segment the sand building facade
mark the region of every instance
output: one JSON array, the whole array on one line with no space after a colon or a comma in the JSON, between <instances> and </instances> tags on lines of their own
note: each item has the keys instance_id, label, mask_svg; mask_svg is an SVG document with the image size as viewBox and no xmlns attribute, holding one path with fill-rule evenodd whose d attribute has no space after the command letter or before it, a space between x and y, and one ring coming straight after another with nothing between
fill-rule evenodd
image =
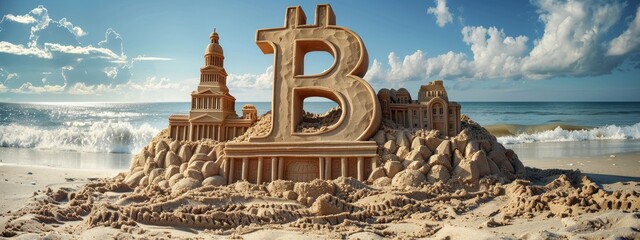
<instances>
[{"instance_id":1,"label":"sand building facade","mask_svg":"<svg viewBox=\"0 0 640 240\"><path fill-rule=\"evenodd\" d=\"M210 37L210 43L205 50L204 59L205 64L200 70L200 81L196 91L193 91L191 95L191 108L189 114L180 115L176 114L169 117L169 126L171 138L178 140L189 140L194 141L204 139L211 139L219 141L226 141L243 134L257 119L257 109L252 105L247 104L242 107L242 118L237 115L235 109L235 99L230 93L226 84L227 74L224 68L224 55L223 50L219 43L219 34L214 30Z\"/></svg>"},{"instance_id":2,"label":"sand building facade","mask_svg":"<svg viewBox=\"0 0 640 240\"><path fill-rule=\"evenodd\" d=\"M384 88L379 91L377 95L381 107L383 119L391 120L397 124L406 128L420 128L430 130L439 130L442 135L451 137L457 135L461 130L460 117L461 119L461 107L458 103L449 101L448 96L443 84L442 80L435 80L426 85L422 85L418 93L418 100L413 100L409 92L404 87L397 90Z\"/></svg>"}]
</instances>

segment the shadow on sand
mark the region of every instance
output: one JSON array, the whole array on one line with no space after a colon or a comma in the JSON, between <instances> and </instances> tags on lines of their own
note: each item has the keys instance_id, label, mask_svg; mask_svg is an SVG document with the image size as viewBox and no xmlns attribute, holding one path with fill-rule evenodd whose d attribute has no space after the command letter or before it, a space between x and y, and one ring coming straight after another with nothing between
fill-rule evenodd
<instances>
[{"instance_id":1,"label":"shadow on sand","mask_svg":"<svg viewBox=\"0 0 640 240\"><path fill-rule=\"evenodd\" d=\"M582 173L584 174L600 185L601 184L611 184L617 182L627 182L631 181L636 182L640 182L640 177L619 176L617 175L598 174L594 173Z\"/></svg>"}]
</instances>

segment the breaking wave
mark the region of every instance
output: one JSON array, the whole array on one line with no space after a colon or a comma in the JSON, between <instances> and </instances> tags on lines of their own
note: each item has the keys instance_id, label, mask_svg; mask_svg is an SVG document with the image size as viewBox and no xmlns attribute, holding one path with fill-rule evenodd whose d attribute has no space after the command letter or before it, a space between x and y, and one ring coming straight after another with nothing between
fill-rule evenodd
<instances>
[{"instance_id":1,"label":"breaking wave","mask_svg":"<svg viewBox=\"0 0 640 240\"><path fill-rule=\"evenodd\" d=\"M69 151L84 152L127 153L136 153L142 149L153 137L159 130L146 123L136 127L127 122L112 122L67 122L62 126L55 128L47 128L30 126L26 126L15 124L0 126L0 146L5 147L28 148Z\"/></svg>"},{"instance_id":2,"label":"breaking wave","mask_svg":"<svg viewBox=\"0 0 640 240\"><path fill-rule=\"evenodd\" d=\"M567 130L560 126L556 126L554 129L531 133L522 133L518 135L504 136L498 137L498 141L503 144L513 144L539 142L560 142L575 141L598 140L615 140L640 139L640 123L628 126L623 126L609 125L601 127L586 129L571 129Z\"/></svg>"}]
</instances>

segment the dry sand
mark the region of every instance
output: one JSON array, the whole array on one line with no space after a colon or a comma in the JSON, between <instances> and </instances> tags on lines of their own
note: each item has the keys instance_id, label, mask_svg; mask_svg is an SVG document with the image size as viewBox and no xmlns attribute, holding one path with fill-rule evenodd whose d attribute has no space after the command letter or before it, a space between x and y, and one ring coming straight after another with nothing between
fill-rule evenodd
<instances>
[{"instance_id":1,"label":"dry sand","mask_svg":"<svg viewBox=\"0 0 640 240\"><path fill-rule=\"evenodd\" d=\"M16 236L22 239L41 238L46 236L75 239L80 238L161 238L222 238L239 237L245 239L299 239L303 238L326 239L349 238L347 239L419 238L423 237L437 239L487 239L504 238L547 239L575 237L590 239L611 238L622 236L637 240L640 227L640 213L620 210L605 210L573 216L547 216L543 213L527 216L507 217L503 210L514 197L509 194L499 195L481 200L471 206L464 204L464 197L460 201L440 200L446 204L431 204L432 209L421 213L417 212L408 218L381 224L368 224L352 220L344 220L336 225L306 223L299 224L272 224L260 225L252 224L227 230L208 230L181 226L177 227L140 224L118 228L99 226L89 228L87 222L88 216L84 216L83 220L44 224L30 220L35 218L35 214L26 214L18 217L10 213L20 208L36 205L48 196L45 191L50 187L54 191L61 188L71 192L78 192L83 189L82 185L88 182L98 183L104 181L88 179L115 176L116 172L77 170L27 166L1 165L0 170L3 178L10 180L0 183L2 215L0 217L0 229L6 232L7 220L21 222L25 231ZM409 196L417 199L424 198L417 195L433 192L422 189L406 192L389 189L385 189L386 194L382 193L374 198L359 200L367 205L394 204L382 199L394 199L390 196ZM250 197L243 200L235 199L240 205L263 204L267 203L277 205L300 205L294 201L268 197L266 193L261 197ZM640 182L619 182L604 185L604 190L639 191ZM123 193L109 192L101 193L93 192L99 200L95 203L114 201ZM233 196L254 196L260 194L242 194L243 191L252 191L237 185L224 188ZM395 207L394 211L405 210L401 207ZM609 175L616 175L616 172L604 172ZM62 201L58 204L67 205L67 201ZM393 215L393 211L384 213ZM511 188L507 184L504 189ZM396 202L397 206L404 204Z\"/></svg>"},{"instance_id":2,"label":"dry sand","mask_svg":"<svg viewBox=\"0 0 640 240\"><path fill-rule=\"evenodd\" d=\"M242 182L220 186L215 168L220 151L215 142L184 143L166 142L160 135L132 160L131 172L124 173L1 165L0 172L7 181L2 183L0 229L4 237L33 238L115 238L119 239L144 238L170 239L183 238L302 239L379 239L388 238L411 239L419 238L450 239L567 239L640 238L640 182L629 168L637 167L637 154L619 154L610 161L590 161L587 175L572 170L525 168L515 154L506 150L480 128L469 125L470 129L450 141L434 138L432 132L418 132L388 131L379 138L384 169L372 174L369 184L348 178L297 183L281 180L259 185ZM559 168L556 161L523 161L528 166ZM562 159L562 167L572 169L570 163L578 164L585 159ZM474 170L481 163L492 165L490 169ZM248 132L259 131L268 124L259 124ZM627 167L612 168L612 161Z\"/></svg>"}]
</instances>

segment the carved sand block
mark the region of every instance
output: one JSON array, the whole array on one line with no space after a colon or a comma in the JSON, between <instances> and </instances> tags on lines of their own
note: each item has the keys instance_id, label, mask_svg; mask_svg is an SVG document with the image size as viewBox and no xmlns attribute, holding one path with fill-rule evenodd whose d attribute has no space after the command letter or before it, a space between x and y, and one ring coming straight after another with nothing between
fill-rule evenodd
<instances>
[{"instance_id":1,"label":"carved sand block","mask_svg":"<svg viewBox=\"0 0 640 240\"><path fill-rule=\"evenodd\" d=\"M365 74L368 66L368 56L364 44L358 35L346 28L335 25L335 16L330 5L317 5L315 24L306 25L306 16L301 7L289 7L286 12L285 27L258 30L256 34L257 45L265 54L274 54L274 81L272 105L272 125L268 135L251 138L248 143L227 143L225 149L226 160L223 164L223 173L230 184L241 179L257 183L282 179L297 181L308 181L314 179L334 179L341 176L348 176L364 180L375 163L377 144L372 141L366 141L378 130L381 119L381 112L377 97L371 86L362 78ZM303 101L309 97L323 97L335 101L342 110L339 120L325 129L311 133L296 132L296 127L303 119ZM315 75L304 75L304 55L313 51L324 51L330 53L335 59L333 65L322 73Z\"/></svg>"}]
</instances>

